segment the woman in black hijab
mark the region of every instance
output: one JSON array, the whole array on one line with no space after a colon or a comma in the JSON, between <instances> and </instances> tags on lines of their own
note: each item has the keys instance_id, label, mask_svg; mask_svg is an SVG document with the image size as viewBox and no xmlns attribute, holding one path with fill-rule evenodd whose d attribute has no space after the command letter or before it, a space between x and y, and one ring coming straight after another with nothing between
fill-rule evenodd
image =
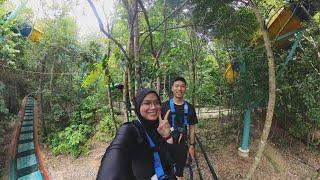
<instances>
[{"instance_id":1,"label":"woman in black hijab","mask_svg":"<svg viewBox=\"0 0 320 180\"><path fill-rule=\"evenodd\" d=\"M172 169L173 169L173 162L171 162L170 153L171 149L173 149L173 140L170 133L170 126L167 119L168 112L162 121L160 114L161 108L160 98L157 93L153 90L147 88L138 91L135 100L135 112L138 119L131 122L125 123L119 128L115 137L103 156L97 177L97 179L112 180L127 180L168 179L175 179Z\"/></svg>"}]
</instances>

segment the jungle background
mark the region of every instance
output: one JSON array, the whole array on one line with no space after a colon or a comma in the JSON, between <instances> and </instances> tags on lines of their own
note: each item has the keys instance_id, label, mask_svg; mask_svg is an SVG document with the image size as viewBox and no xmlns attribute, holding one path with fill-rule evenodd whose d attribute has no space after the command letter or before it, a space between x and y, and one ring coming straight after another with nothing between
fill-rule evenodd
<instances>
[{"instance_id":1,"label":"jungle background","mask_svg":"<svg viewBox=\"0 0 320 180\"><path fill-rule=\"evenodd\" d=\"M17 33L17 29L37 16L28 5L14 20L7 22L8 14L16 7L11 1L0 0L0 9L0 162L1 176L5 174L5 166L13 125L18 120L17 116L21 101L26 94L36 97L42 147L49 171L53 172L60 168L60 175L52 173L63 180L62 166L59 161L74 163L80 162L84 163L91 158L95 159L95 166L98 167L101 156L121 123L134 119L132 100L136 90L142 87L150 87L156 89L164 101L170 97L170 81L177 75L185 77L188 85L186 99L195 105L199 114L217 111L215 117L200 116L197 132L217 172L222 179L244 179L253 160L266 118L269 89L268 60L258 21L253 8L258 9L265 23L282 7L289 6L289 1L263 0L254 2L243 0L201 0L197 1L169 0L125 0L113 2L114 12L104 16L99 13L101 31L80 37L78 28L74 17L70 16L72 6L76 5L79 1L73 0L58 2L42 3L42 8L52 14L36 20L37 26L44 32L39 42L33 42ZM253 177L257 179L315 179L319 178L320 168L319 146L320 142L320 47L320 12L312 14L305 23L302 39L291 61L286 61L290 49L273 47L275 61L276 83L276 99L268 143L261 162ZM244 112L249 106L252 110L249 159L237 157L237 149L241 143L243 127ZM226 79L225 72L229 64L238 64L237 75L231 80ZM94 13L97 2L88 0L87 4ZM95 178L96 168L89 175L82 178ZM319 1L309 1L319 8ZM296 39L296 34L291 39ZM253 48L259 46L263 48Z\"/></svg>"}]
</instances>

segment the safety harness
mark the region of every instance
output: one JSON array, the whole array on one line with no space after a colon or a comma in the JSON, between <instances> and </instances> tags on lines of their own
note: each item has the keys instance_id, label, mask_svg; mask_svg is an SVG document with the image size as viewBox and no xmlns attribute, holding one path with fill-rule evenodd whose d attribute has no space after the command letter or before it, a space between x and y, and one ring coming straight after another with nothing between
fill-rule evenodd
<instances>
[{"instance_id":1,"label":"safety harness","mask_svg":"<svg viewBox=\"0 0 320 180\"><path fill-rule=\"evenodd\" d=\"M145 129L144 132L148 140L150 146L153 152L153 156L154 162L153 164L154 170L158 180L164 180L168 178L165 174L162 166L159 154L154 143L146 131ZM142 125L142 124L138 118L138 122Z\"/></svg>"},{"instance_id":2,"label":"safety harness","mask_svg":"<svg viewBox=\"0 0 320 180\"><path fill-rule=\"evenodd\" d=\"M176 111L175 109L174 102L173 98L170 98L170 103L169 101L170 105L171 117L171 131L174 133L179 133L177 134L184 133L186 131L188 126L189 126L188 117L188 112L189 112L188 108L189 108L187 103L188 102L184 101L184 106L183 104L184 110L183 127L180 127L175 124Z\"/></svg>"}]
</instances>

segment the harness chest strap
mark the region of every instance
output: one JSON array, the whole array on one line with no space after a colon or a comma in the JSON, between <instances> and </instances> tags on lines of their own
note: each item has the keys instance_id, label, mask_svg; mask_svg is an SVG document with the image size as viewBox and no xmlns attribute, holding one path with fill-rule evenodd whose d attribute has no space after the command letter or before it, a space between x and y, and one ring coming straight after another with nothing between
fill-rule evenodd
<instances>
[{"instance_id":1,"label":"harness chest strap","mask_svg":"<svg viewBox=\"0 0 320 180\"><path fill-rule=\"evenodd\" d=\"M175 110L174 102L173 98L171 98L169 104L170 102L170 110L172 114L171 115L171 127L174 129L171 129L172 131L176 129L177 128L175 124L176 111ZM189 125L188 120L188 115L189 111L188 109L188 105L184 100L184 116L183 123L186 127L187 126Z\"/></svg>"},{"instance_id":2,"label":"harness chest strap","mask_svg":"<svg viewBox=\"0 0 320 180\"><path fill-rule=\"evenodd\" d=\"M154 143L146 131L144 130L146 136L148 140L150 146L153 151L153 155L154 161L153 165L156 177L153 176L151 179L155 179L155 178L159 180L164 180L165 178L165 174L162 166L160 157L158 152L153 150L155 150L155 145ZM137 121L141 124L140 120Z\"/></svg>"}]
</instances>

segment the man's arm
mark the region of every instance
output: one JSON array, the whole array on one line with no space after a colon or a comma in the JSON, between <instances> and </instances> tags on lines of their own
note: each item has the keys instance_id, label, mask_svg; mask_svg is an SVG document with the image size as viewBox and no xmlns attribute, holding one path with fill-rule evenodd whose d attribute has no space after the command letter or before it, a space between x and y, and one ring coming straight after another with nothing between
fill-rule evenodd
<instances>
[{"instance_id":1,"label":"man's arm","mask_svg":"<svg viewBox=\"0 0 320 180\"><path fill-rule=\"evenodd\" d=\"M189 125L189 153L192 159L195 159L195 125Z\"/></svg>"},{"instance_id":2,"label":"man's arm","mask_svg":"<svg viewBox=\"0 0 320 180\"><path fill-rule=\"evenodd\" d=\"M195 140L195 125L190 125L189 128L189 144L194 144Z\"/></svg>"}]
</instances>

